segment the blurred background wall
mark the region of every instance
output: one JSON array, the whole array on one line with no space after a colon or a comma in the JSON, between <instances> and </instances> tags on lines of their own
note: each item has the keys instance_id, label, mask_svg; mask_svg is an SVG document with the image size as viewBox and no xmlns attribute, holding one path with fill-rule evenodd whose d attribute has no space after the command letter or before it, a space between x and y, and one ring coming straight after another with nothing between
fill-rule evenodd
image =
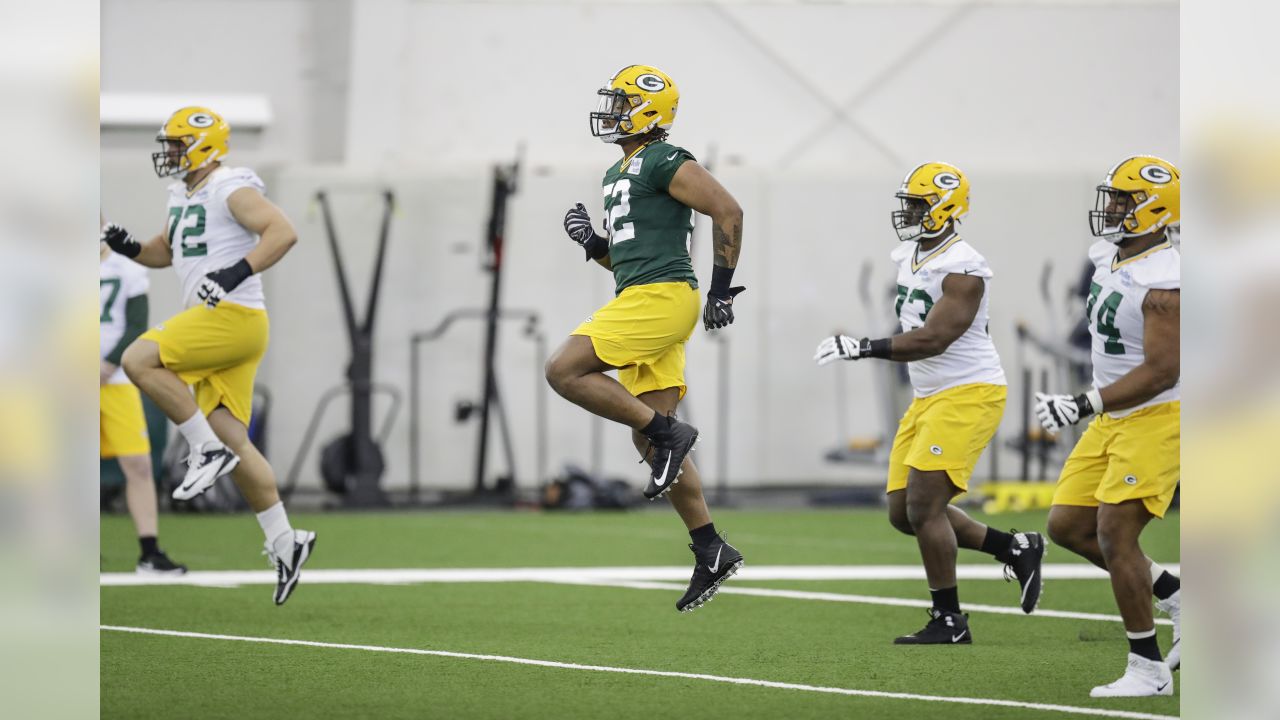
<instances>
[{"instance_id":1,"label":"blurred background wall","mask_svg":"<svg viewBox=\"0 0 1280 720\"><path fill-rule=\"evenodd\" d=\"M1112 164L1131 153L1155 153L1178 163L1178 5L1164 0L949 2L706 3L209 0L196 6L162 0L104 0L102 7L102 101L142 95L182 103L264 101L270 116L242 124L232 111L233 164L255 167L300 229L301 243L266 279L273 342L258 380L273 392L272 459L283 474L320 393L341 381L349 355L330 258L313 196L318 187L333 189L335 217L358 304L362 305L381 211L377 190L389 185L398 195L378 320L375 379L408 389L408 337L459 306L484 306L489 284L481 269L491 166L525 152L520 188L510 210L504 305L538 310L551 348L612 294L609 274L583 262L560 228L564 209L581 200L600 218L599 177L619 155L586 132L595 92L619 66L654 64L675 78L683 95L672 139L708 163L745 209L744 249L736 278L750 288L737 304L738 321L728 332L732 387L728 477L731 487L882 480L877 467L826 464L821 455L837 442L837 407L847 406L847 435L883 436L872 366L816 369L810 358L817 342L837 328L855 334L887 334L893 319L865 309L856 291L862 266L870 262L877 299L893 284L891 211L901 176L918 163L939 158L960 165L972 179L972 209L962 233L994 266L990 327L1012 383L1018 379L1014 323L1021 318L1042 330L1053 326L1038 289L1043 265L1051 261L1058 306L1084 266L1094 187ZM422 445L426 487L461 488L469 485L476 425L453 423L453 401L480 395L481 328L463 325L425 352ZM164 220L165 182L155 177L149 161L163 111L151 123L104 122L101 159L103 212L141 236L159 232ZM514 325L502 333L500 367L523 485L535 480L534 401L540 374L533 346ZM689 345L687 413L705 434L698 462L716 478L716 347L699 328ZM552 394L548 427L550 463L592 464L592 419ZM605 473L637 476L627 432L608 426L600 459ZM384 487L402 487L407 479L408 427L403 414L389 439ZM173 272L155 271L153 278L153 323L179 309ZM1009 438L1021 425L1018 386L1013 385L1001 435ZM705 226L692 249L700 274L712 267ZM323 422L321 441L347 429L341 405ZM1018 469L1010 450L1002 450L1000 475L1013 478ZM307 459L302 486L317 487L316 462ZM1138 32L1168 43L1134 45Z\"/></svg>"}]
</instances>

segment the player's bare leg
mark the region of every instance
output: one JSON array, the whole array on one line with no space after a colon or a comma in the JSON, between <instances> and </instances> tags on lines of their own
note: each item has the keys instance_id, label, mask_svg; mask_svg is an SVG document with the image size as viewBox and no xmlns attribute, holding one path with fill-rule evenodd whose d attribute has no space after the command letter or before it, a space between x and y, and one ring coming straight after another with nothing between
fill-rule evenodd
<instances>
[{"instance_id":1,"label":"player's bare leg","mask_svg":"<svg viewBox=\"0 0 1280 720\"><path fill-rule=\"evenodd\" d=\"M1144 504L1139 500L1112 505L1103 503L1098 509L1098 540L1110 574L1113 591L1127 631L1132 632L1151 630L1154 626L1151 599L1150 561L1140 549L1139 536L1151 518Z\"/></svg>"},{"instance_id":2,"label":"player's bare leg","mask_svg":"<svg viewBox=\"0 0 1280 720\"><path fill-rule=\"evenodd\" d=\"M1126 673L1116 682L1094 688L1090 695L1096 697L1172 694L1172 675L1169 667L1163 660L1157 643L1151 598L1151 563L1140 548L1139 537L1152 516L1141 500L1132 500L1116 504L1101 503L1097 511L1098 542L1109 572L1114 596L1124 624L1130 647Z\"/></svg>"},{"instance_id":3,"label":"player's bare leg","mask_svg":"<svg viewBox=\"0 0 1280 720\"><path fill-rule=\"evenodd\" d=\"M909 523L917 540L926 574L931 590L956 587L956 562L958 542L946 510L951 499L957 491L946 471L921 471L911 467L906 494L906 510Z\"/></svg>"},{"instance_id":4,"label":"player's bare leg","mask_svg":"<svg viewBox=\"0 0 1280 720\"><path fill-rule=\"evenodd\" d=\"M1047 529L1050 539L1056 544L1088 560L1099 568L1107 570L1107 564L1098 540L1098 508L1082 506L1053 505L1048 516Z\"/></svg>"},{"instance_id":5,"label":"player's bare leg","mask_svg":"<svg viewBox=\"0 0 1280 720\"><path fill-rule=\"evenodd\" d=\"M160 357L159 346L152 340L138 339L128 346L122 357L122 366L130 380L143 392L176 424L181 424L199 411L189 387L172 371L164 367Z\"/></svg>"},{"instance_id":6,"label":"player's bare leg","mask_svg":"<svg viewBox=\"0 0 1280 720\"><path fill-rule=\"evenodd\" d=\"M958 490L952 483L946 471L923 471L909 467L905 501L907 521L919 547L932 601L929 612L930 620L922 630L895 639L895 644L970 644L972 640L967 618L960 610L955 567L958 546L956 534L951 525L947 511L950 500Z\"/></svg>"},{"instance_id":7,"label":"player's bare leg","mask_svg":"<svg viewBox=\"0 0 1280 720\"><path fill-rule=\"evenodd\" d=\"M718 591L720 585L739 570L744 563L742 554L720 536L713 523L703 493L699 475L691 457L685 456L679 482L667 494L673 507L685 525L692 541L689 547L695 556L695 566L690 583L684 595L675 604L680 612L691 612L712 599ZM679 401L679 388L668 388L641 394L638 398L646 406L663 417L674 415ZM653 452L652 442L642 433L633 429L632 437L635 448L642 454Z\"/></svg>"},{"instance_id":8,"label":"player's bare leg","mask_svg":"<svg viewBox=\"0 0 1280 720\"><path fill-rule=\"evenodd\" d=\"M136 569L139 574L179 575L187 572L187 566L172 561L158 546L158 505L150 455L141 454L116 457L126 481L125 493L127 506L139 540L141 551Z\"/></svg>"},{"instance_id":9,"label":"player's bare leg","mask_svg":"<svg viewBox=\"0 0 1280 720\"><path fill-rule=\"evenodd\" d=\"M1007 567L1006 580L1017 580L1022 610L1031 613L1038 603L1043 583L1041 569L1044 552L1044 540L1038 533L1013 530L1005 532L976 521L958 507L949 504L945 507L947 518L955 534L957 547L977 551L990 555ZM896 490L888 493L889 521L896 529L907 535L916 535L907 516L907 490Z\"/></svg>"},{"instance_id":10,"label":"player's bare leg","mask_svg":"<svg viewBox=\"0 0 1280 720\"><path fill-rule=\"evenodd\" d=\"M1103 570L1108 570L1108 565L1099 542L1098 531L1099 508L1079 506L1053 505L1048 518L1048 533L1053 542L1085 558ZM1143 560L1147 568L1147 582L1150 594L1155 596L1157 607L1169 615L1174 621L1174 641L1166 657L1171 669L1178 669L1180 662L1180 579L1165 570L1147 556Z\"/></svg>"},{"instance_id":11,"label":"player's bare leg","mask_svg":"<svg viewBox=\"0 0 1280 720\"><path fill-rule=\"evenodd\" d=\"M973 550L982 550L984 541L989 530L987 526L973 519L961 509L948 504L946 510L949 521L955 533L958 547ZM901 533L915 536L907 514L907 490L896 490L888 493L889 517L891 525Z\"/></svg>"},{"instance_id":12,"label":"player's bare leg","mask_svg":"<svg viewBox=\"0 0 1280 720\"><path fill-rule=\"evenodd\" d=\"M690 531L707 525L712 522L702 490L699 473L691 457L686 457L682 465L682 471L679 477L679 482L668 494L671 504ZM679 391L677 387L640 394L637 398L654 411L664 416L674 415L679 401ZM649 440L637 430L632 432L633 443L639 452L646 453L650 448Z\"/></svg>"},{"instance_id":13,"label":"player's bare leg","mask_svg":"<svg viewBox=\"0 0 1280 720\"><path fill-rule=\"evenodd\" d=\"M233 480L253 511L259 513L280 502L275 474L269 463L249 439L246 426L225 407L221 406L209 413L208 421L221 441L241 458L241 462L231 474Z\"/></svg>"},{"instance_id":14,"label":"player's bare leg","mask_svg":"<svg viewBox=\"0 0 1280 720\"><path fill-rule=\"evenodd\" d=\"M138 537L156 537L158 530L158 506L154 482L152 476L150 457L146 455L117 456L117 461L126 479L126 503Z\"/></svg>"},{"instance_id":15,"label":"player's bare leg","mask_svg":"<svg viewBox=\"0 0 1280 720\"><path fill-rule=\"evenodd\" d=\"M277 584L273 599L277 605L282 605L292 593L299 579L301 567L309 559L316 541L316 533L292 529L283 503L280 499L273 469L249 439L246 426L224 406L219 406L211 412L208 419L220 439L242 459L232 474L232 478L254 512L266 539L265 546L270 561L277 572Z\"/></svg>"},{"instance_id":16,"label":"player's bare leg","mask_svg":"<svg viewBox=\"0 0 1280 720\"><path fill-rule=\"evenodd\" d=\"M545 367L546 378L553 389L564 398L596 415L628 426L635 430L643 429L653 417L654 410L631 394L616 380L605 373L616 368L605 363L597 357L590 338L573 334L549 358Z\"/></svg>"},{"instance_id":17,"label":"player's bare leg","mask_svg":"<svg viewBox=\"0 0 1280 720\"><path fill-rule=\"evenodd\" d=\"M648 456L651 472L643 493L646 498L654 500L669 492L678 483L688 455L697 439L698 431L690 425L658 412L626 390L620 383L604 373L617 368L600 360L589 337L573 335L569 337L548 360L545 370L548 381L561 396L597 415L626 425L645 436L654 449Z\"/></svg>"},{"instance_id":18,"label":"player's bare leg","mask_svg":"<svg viewBox=\"0 0 1280 720\"><path fill-rule=\"evenodd\" d=\"M219 477L233 471L240 459L221 442L197 405L190 389L178 375L163 365L158 344L151 340L139 338L126 349L122 358L122 364L128 377L176 424L191 448L188 460L188 469L182 483L174 492L173 497L180 500L188 500L203 492L214 484Z\"/></svg>"}]
</instances>

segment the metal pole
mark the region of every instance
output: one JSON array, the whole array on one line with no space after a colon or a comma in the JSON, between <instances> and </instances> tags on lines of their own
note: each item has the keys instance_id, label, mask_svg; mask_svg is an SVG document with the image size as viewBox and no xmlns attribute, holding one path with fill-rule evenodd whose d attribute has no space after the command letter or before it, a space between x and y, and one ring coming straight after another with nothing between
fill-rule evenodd
<instances>
[{"instance_id":1,"label":"metal pole","mask_svg":"<svg viewBox=\"0 0 1280 720\"><path fill-rule=\"evenodd\" d=\"M716 495L716 504L724 504L728 502L728 466L729 460L728 445L730 418L729 408L730 400L730 386L729 339L723 336L718 338L718 378L717 419L718 435L716 449L717 453L716 464L717 472Z\"/></svg>"},{"instance_id":2,"label":"metal pole","mask_svg":"<svg viewBox=\"0 0 1280 720\"><path fill-rule=\"evenodd\" d=\"M419 344L417 334L410 337L410 418L409 441L409 498L411 503L417 503L420 484L419 470L420 454L419 441L420 385L419 366Z\"/></svg>"}]
</instances>

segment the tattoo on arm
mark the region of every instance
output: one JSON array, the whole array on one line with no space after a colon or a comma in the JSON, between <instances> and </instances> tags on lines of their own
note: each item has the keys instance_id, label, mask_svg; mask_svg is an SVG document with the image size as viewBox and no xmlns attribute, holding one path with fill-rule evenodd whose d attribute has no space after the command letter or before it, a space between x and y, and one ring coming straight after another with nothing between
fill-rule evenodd
<instances>
[{"instance_id":1,"label":"tattoo on arm","mask_svg":"<svg viewBox=\"0 0 1280 720\"><path fill-rule=\"evenodd\" d=\"M1177 316L1180 312L1180 290L1149 290L1144 300L1143 307L1144 312Z\"/></svg>"},{"instance_id":2,"label":"tattoo on arm","mask_svg":"<svg viewBox=\"0 0 1280 720\"><path fill-rule=\"evenodd\" d=\"M721 267L736 268L741 247L742 233L742 224L740 219L735 218L728 221L727 228L715 223L713 227L714 264Z\"/></svg>"}]
</instances>

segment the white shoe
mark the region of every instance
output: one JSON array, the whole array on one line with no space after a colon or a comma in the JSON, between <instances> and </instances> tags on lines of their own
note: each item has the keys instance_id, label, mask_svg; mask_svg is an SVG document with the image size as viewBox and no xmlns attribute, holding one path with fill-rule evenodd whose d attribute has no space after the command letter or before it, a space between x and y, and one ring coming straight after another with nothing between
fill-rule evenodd
<instances>
[{"instance_id":1,"label":"white shoe","mask_svg":"<svg viewBox=\"0 0 1280 720\"><path fill-rule=\"evenodd\" d=\"M291 536L285 534L274 542L270 541L265 544L267 555L271 564L277 570L277 585L273 597L276 605L283 605L295 588L300 576L301 567L309 558L316 541L316 533L294 529Z\"/></svg>"},{"instance_id":2,"label":"white shoe","mask_svg":"<svg viewBox=\"0 0 1280 720\"><path fill-rule=\"evenodd\" d=\"M1169 696L1173 694L1173 678L1168 663L1153 661L1133 653L1129 653L1126 671L1122 677L1112 683L1093 688L1090 697L1126 697Z\"/></svg>"},{"instance_id":3,"label":"white shoe","mask_svg":"<svg viewBox=\"0 0 1280 720\"><path fill-rule=\"evenodd\" d=\"M214 484L218 478L231 472L236 468L240 460L238 456L220 443L204 443L192 449L188 459L188 468L182 484L174 490L172 497L176 500L188 500L202 493Z\"/></svg>"},{"instance_id":4,"label":"white shoe","mask_svg":"<svg viewBox=\"0 0 1280 720\"><path fill-rule=\"evenodd\" d=\"M1164 600L1156 600L1155 607L1169 616L1173 623L1173 641L1165 659L1171 671L1177 671L1180 666L1180 589Z\"/></svg>"}]
</instances>

